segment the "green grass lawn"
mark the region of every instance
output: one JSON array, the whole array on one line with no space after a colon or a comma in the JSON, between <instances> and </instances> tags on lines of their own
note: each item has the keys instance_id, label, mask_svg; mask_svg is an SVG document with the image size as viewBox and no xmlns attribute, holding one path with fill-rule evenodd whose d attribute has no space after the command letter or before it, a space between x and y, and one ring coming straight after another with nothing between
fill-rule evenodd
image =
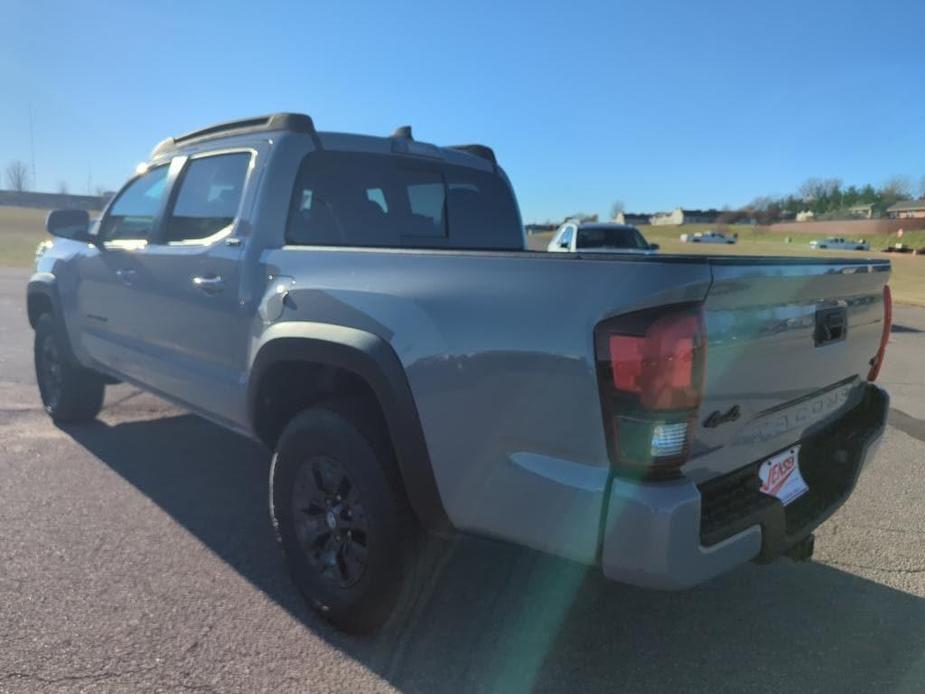
<instances>
[{"instance_id":1,"label":"green grass lawn","mask_svg":"<svg viewBox=\"0 0 925 694\"><path fill-rule=\"evenodd\" d=\"M724 228L730 233L738 233L739 243L755 242L777 246L793 247L799 252L816 253L808 247L809 241L825 238L828 234L799 233L771 231L766 228L747 225L732 225ZM876 234L861 234L854 236L844 234L845 238L862 239L868 242L872 251L878 251L899 241L914 248L925 247L925 230L906 232L901 240L894 235ZM640 229L650 241L661 244L665 241L679 241L679 236L683 233L694 233L717 228L716 225L693 224L681 227L675 226L645 226Z\"/></svg>"},{"instance_id":2,"label":"green grass lawn","mask_svg":"<svg viewBox=\"0 0 925 694\"><path fill-rule=\"evenodd\" d=\"M50 238L44 230L44 224L48 210L2 206L0 210L0 266L27 267L32 263L37 245L43 240Z\"/></svg>"}]
</instances>

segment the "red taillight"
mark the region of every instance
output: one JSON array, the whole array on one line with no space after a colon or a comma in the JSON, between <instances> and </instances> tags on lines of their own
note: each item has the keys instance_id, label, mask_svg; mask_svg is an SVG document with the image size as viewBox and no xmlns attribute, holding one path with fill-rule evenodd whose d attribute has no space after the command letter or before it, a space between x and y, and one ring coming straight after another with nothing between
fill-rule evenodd
<instances>
[{"instance_id":1,"label":"red taillight","mask_svg":"<svg viewBox=\"0 0 925 694\"><path fill-rule=\"evenodd\" d=\"M884 313L881 340L877 354L871 361L871 367L867 376L868 381L875 381L879 374L884 359L886 347L889 339L892 323L892 300L890 287L886 284L883 291L883 305Z\"/></svg>"},{"instance_id":2,"label":"red taillight","mask_svg":"<svg viewBox=\"0 0 925 694\"><path fill-rule=\"evenodd\" d=\"M608 449L613 463L622 469L634 469L647 476L675 474L688 457L690 430L701 401L706 346L701 305L681 305L633 313L605 321L596 329L596 345L600 388L608 434Z\"/></svg>"},{"instance_id":3,"label":"red taillight","mask_svg":"<svg viewBox=\"0 0 925 694\"><path fill-rule=\"evenodd\" d=\"M611 334L609 340L609 352L614 386L617 390L638 395L642 407L652 410L672 410L698 407L700 402L703 350L703 333L700 314L670 314L659 318L648 327L643 336Z\"/></svg>"}]
</instances>

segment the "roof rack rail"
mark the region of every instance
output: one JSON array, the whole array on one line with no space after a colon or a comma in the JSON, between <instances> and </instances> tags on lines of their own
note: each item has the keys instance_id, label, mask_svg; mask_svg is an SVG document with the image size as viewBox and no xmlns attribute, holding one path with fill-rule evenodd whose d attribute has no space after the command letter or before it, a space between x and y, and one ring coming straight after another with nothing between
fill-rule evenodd
<instances>
[{"instance_id":1,"label":"roof rack rail","mask_svg":"<svg viewBox=\"0 0 925 694\"><path fill-rule=\"evenodd\" d=\"M278 113L269 115L224 122L177 136L167 138L159 143L151 153L152 158L176 148L178 145L191 143L212 138L252 132L271 131L285 131L305 133L311 134L316 145L320 150L320 142L311 117L305 114L291 113Z\"/></svg>"},{"instance_id":2,"label":"roof rack rail","mask_svg":"<svg viewBox=\"0 0 925 694\"><path fill-rule=\"evenodd\" d=\"M497 166L497 160L495 154L491 148L487 146L479 144L468 144L466 145L455 145L447 147L449 149L460 151L479 157L488 161Z\"/></svg>"}]
</instances>

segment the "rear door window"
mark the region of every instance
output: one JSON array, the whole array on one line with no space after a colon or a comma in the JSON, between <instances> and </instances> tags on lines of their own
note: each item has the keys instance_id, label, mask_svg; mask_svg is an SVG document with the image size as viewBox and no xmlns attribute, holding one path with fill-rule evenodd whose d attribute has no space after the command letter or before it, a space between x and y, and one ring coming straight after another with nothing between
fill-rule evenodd
<instances>
[{"instance_id":1,"label":"rear door window","mask_svg":"<svg viewBox=\"0 0 925 694\"><path fill-rule=\"evenodd\" d=\"M178 192L166 225L166 239L167 243L201 242L228 229L237 216L252 155L248 151L225 154L211 155L192 159L187 163L180 177Z\"/></svg>"}]
</instances>

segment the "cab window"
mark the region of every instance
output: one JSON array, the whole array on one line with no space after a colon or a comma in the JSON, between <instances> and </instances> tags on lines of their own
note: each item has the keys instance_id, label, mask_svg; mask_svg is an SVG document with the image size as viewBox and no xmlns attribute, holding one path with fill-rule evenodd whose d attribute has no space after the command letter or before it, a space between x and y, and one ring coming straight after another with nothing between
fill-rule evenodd
<instances>
[{"instance_id":1,"label":"cab window","mask_svg":"<svg viewBox=\"0 0 925 694\"><path fill-rule=\"evenodd\" d=\"M101 238L104 242L124 240L147 241L151 234L156 218L160 211L166 187L168 166L162 165L149 171L133 180L120 194L108 212L99 231Z\"/></svg>"},{"instance_id":2,"label":"cab window","mask_svg":"<svg viewBox=\"0 0 925 694\"><path fill-rule=\"evenodd\" d=\"M166 243L196 242L202 241L228 229L236 218L243 194L246 178L252 155L246 152L204 156L190 160L186 165L179 181L179 189L166 225Z\"/></svg>"}]
</instances>

